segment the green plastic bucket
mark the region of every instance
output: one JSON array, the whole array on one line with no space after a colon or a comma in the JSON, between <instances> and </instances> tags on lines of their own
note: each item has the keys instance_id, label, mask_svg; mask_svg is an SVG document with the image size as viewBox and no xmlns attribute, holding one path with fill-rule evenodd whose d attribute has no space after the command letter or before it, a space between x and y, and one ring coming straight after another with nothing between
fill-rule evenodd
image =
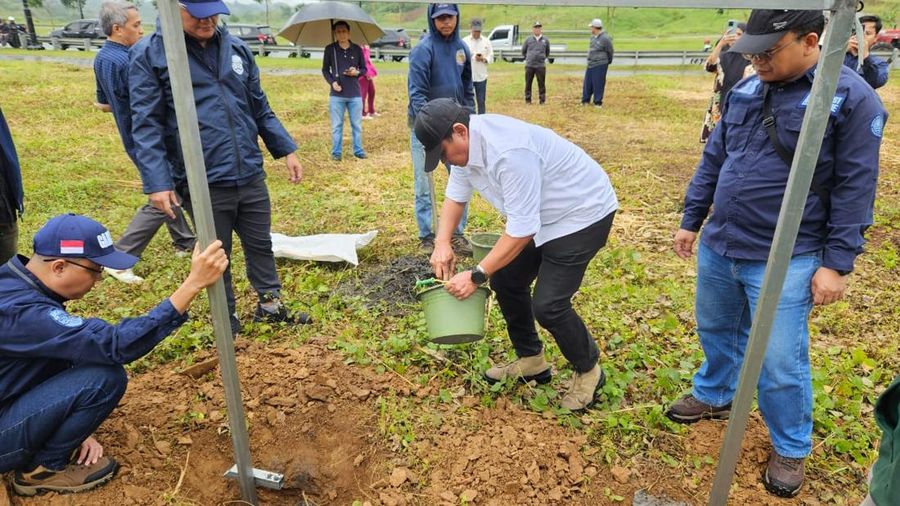
<instances>
[{"instance_id":1,"label":"green plastic bucket","mask_svg":"<svg viewBox=\"0 0 900 506\"><path fill-rule=\"evenodd\" d=\"M479 233L477 234L473 234L471 238L471 242L473 249L473 260L477 263L484 259L499 239L501 234L487 233Z\"/></svg>"},{"instance_id":2,"label":"green plastic bucket","mask_svg":"<svg viewBox=\"0 0 900 506\"><path fill-rule=\"evenodd\" d=\"M480 286L473 295L464 300L458 300L441 285L437 285L418 293L417 298L421 302L425 316L427 329L430 339L434 342L441 344L457 344L473 342L482 339L484 334L485 312L486 302L491 290Z\"/></svg>"}]
</instances>

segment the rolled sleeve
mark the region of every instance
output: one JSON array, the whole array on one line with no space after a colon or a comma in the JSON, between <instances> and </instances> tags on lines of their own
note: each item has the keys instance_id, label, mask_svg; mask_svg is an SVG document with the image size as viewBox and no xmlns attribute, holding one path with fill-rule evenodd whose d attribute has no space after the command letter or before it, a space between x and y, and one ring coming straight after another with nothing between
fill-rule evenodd
<instances>
[{"instance_id":1,"label":"rolled sleeve","mask_svg":"<svg viewBox=\"0 0 900 506\"><path fill-rule=\"evenodd\" d=\"M540 161L534 157L532 152L524 150L515 150L504 154L497 162L497 173L504 201L504 209L507 219L505 234L515 238L529 237L537 234L541 227L540 211L541 207L541 172Z\"/></svg>"}]
</instances>

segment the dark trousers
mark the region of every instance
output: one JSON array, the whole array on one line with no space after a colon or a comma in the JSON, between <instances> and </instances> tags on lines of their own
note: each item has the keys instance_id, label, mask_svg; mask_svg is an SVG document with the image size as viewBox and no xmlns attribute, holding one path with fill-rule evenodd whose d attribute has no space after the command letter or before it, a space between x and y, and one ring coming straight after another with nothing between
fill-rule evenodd
<instances>
[{"instance_id":1,"label":"dark trousers","mask_svg":"<svg viewBox=\"0 0 900 506\"><path fill-rule=\"evenodd\" d=\"M581 102L585 104L590 102L592 94L594 105L602 105L606 83L606 78L609 64L605 64L586 69L583 84L583 92Z\"/></svg>"},{"instance_id":2,"label":"dark trousers","mask_svg":"<svg viewBox=\"0 0 900 506\"><path fill-rule=\"evenodd\" d=\"M66 467L74 450L100 426L118 404L126 389L127 377L122 365L85 365L71 368L52 376L0 408L0 473L16 470L30 470L40 465L52 470L61 470Z\"/></svg>"},{"instance_id":3,"label":"dark trousers","mask_svg":"<svg viewBox=\"0 0 900 506\"><path fill-rule=\"evenodd\" d=\"M17 253L17 244L18 228L17 221L14 220L10 223L0 223L0 265L4 264Z\"/></svg>"},{"instance_id":4,"label":"dark trousers","mask_svg":"<svg viewBox=\"0 0 900 506\"><path fill-rule=\"evenodd\" d=\"M209 187L214 222L217 238L221 240L230 261L233 243L232 235L236 233L241 242L244 253L247 276L251 284L260 296L271 293L279 297L281 286L276 270L270 232L271 226L271 205L265 179L261 177L254 181L240 185L216 186ZM223 275L229 312L234 313L236 307L231 274L232 262ZM180 195L184 195L184 205L193 220L193 210L187 185L182 183L178 189Z\"/></svg>"},{"instance_id":5,"label":"dark trousers","mask_svg":"<svg viewBox=\"0 0 900 506\"><path fill-rule=\"evenodd\" d=\"M539 93L539 100L541 104L545 103L546 97L546 89L545 85L546 67L525 67L525 99L526 103L531 103L532 95L532 83L535 76L537 78Z\"/></svg>"},{"instance_id":6,"label":"dark trousers","mask_svg":"<svg viewBox=\"0 0 900 506\"><path fill-rule=\"evenodd\" d=\"M571 299L580 287L588 263L606 243L615 213L613 212L601 220L577 232L558 238L536 247L533 241L508 265L494 274L490 283L507 324L509 335L518 357L534 356L542 353L543 348L535 327L535 320L553 336L562 353L578 372L583 373L592 369L599 359L599 349L584 323L572 307ZM533 296L530 287L536 278Z\"/></svg>"},{"instance_id":7,"label":"dark trousers","mask_svg":"<svg viewBox=\"0 0 900 506\"><path fill-rule=\"evenodd\" d=\"M477 110L477 114L486 114L486 108L485 104L486 98L487 80L482 81L473 83L475 96L476 100Z\"/></svg>"},{"instance_id":8,"label":"dark trousers","mask_svg":"<svg viewBox=\"0 0 900 506\"><path fill-rule=\"evenodd\" d=\"M151 205L147 204L138 209L125 231L116 244L116 248L129 254L140 257L160 227L165 224L176 248L185 251L192 251L196 239L181 209L175 209L177 217L174 221L168 218L163 212Z\"/></svg>"}]
</instances>

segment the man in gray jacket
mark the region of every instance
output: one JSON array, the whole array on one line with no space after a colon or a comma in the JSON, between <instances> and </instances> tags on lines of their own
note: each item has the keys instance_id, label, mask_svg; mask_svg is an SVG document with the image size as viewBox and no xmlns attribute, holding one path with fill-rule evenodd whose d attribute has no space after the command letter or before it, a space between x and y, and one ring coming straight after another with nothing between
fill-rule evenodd
<instances>
[{"instance_id":1,"label":"man in gray jacket","mask_svg":"<svg viewBox=\"0 0 900 506\"><path fill-rule=\"evenodd\" d=\"M522 47L522 54L525 58L525 100L526 104L531 104L532 90L532 84L535 76L537 77L539 92L539 98L540 104L544 104L546 100L546 92L545 81L546 71L545 60L550 56L550 45L549 41L542 33L542 24L536 21L533 25L533 34L526 39Z\"/></svg>"},{"instance_id":2,"label":"man in gray jacket","mask_svg":"<svg viewBox=\"0 0 900 506\"><path fill-rule=\"evenodd\" d=\"M587 60L587 67L584 78L581 103L586 106L590 101L593 94L593 105L598 108L602 107L603 98L605 89L608 66L612 63L614 50L611 39L603 29L602 19L594 19L589 26L592 32Z\"/></svg>"}]
</instances>

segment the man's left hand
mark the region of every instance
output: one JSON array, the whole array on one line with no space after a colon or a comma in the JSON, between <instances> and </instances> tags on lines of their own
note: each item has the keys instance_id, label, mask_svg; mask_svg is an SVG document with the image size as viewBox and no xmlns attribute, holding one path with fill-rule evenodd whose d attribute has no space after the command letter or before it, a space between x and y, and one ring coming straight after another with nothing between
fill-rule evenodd
<instances>
[{"instance_id":1,"label":"man's left hand","mask_svg":"<svg viewBox=\"0 0 900 506\"><path fill-rule=\"evenodd\" d=\"M824 267L820 267L814 275L811 283L811 287L814 303L817 305L828 305L841 299L846 291L848 284L848 276L842 276L836 271L832 269Z\"/></svg>"},{"instance_id":2,"label":"man's left hand","mask_svg":"<svg viewBox=\"0 0 900 506\"><path fill-rule=\"evenodd\" d=\"M82 442L79 455L77 461L79 465L89 466L95 464L103 455L103 447L93 437L89 437Z\"/></svg>"},{"instance_id":3,"label":"man's left hand","mask_svg":"<svg viewBox=\"0 0 900 506\"><path fill-rule=\"evenodd\" d=\"M289 181L294 184L300 183L303 177L303 168L296 154L292 153L286 156L286 164L289 175Z\"/></svg>"},{"instance_id":4,"label":"man's left hand","mask_svg":"<svg viewBox=\"0 0 900 506\"><path fill-rule=\"evenodd\" d=\"M472 271L467 270L454 275L446 285L446 288L449 293L460 300L466 299L474 293L478 287L471 279Z\"/></svg>"}]
</instances>

